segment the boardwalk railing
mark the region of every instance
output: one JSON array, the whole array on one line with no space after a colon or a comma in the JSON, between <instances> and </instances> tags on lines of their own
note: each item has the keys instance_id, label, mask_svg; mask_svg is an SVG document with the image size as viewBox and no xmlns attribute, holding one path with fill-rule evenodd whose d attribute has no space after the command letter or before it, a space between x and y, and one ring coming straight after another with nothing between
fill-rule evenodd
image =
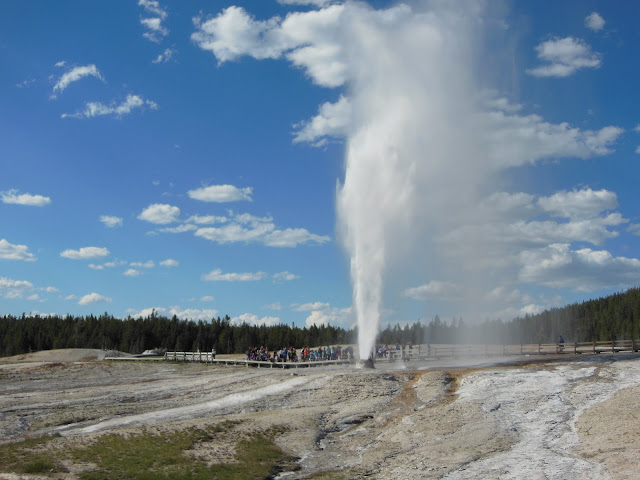
<instances>
[{"instance_id":1,"label":"boardwalk railing","mask_svg":"<svg viewBox=\"0 0 640 480\"><path fill-rule=\"evenodd\" d=\"M348 364L353 363L353 360L345 359L310 361L298 361L278 362L251 360L240 358L230 358L225 356L221 358L217 358L209 352L166 352L164 356L164 360L172 361L195 362L216 364L250 366L261 368L298 368Z\"/></svg>"},{"instance_id":2,"label":"boardwalk railing","mask_svg":"<svg viewBox=\"0 0 640 480\"><path fill-rule=\"evenodd\" d=\"M427 344L387 349L382 355L376 354L376 362L421 361L451 358L459 358L513 356L550 355L577 355L582 354L591 355L605 353L636 352L640 351L640 340L616 340L614 341L582 342L567 342L561 343L506 345L486 344ZM277 362L249 360L243 358L224 355L218 358L210 352L167 352L162 356L115 357L107 356L106 360L161 360L179 362L193 362L214 364L250 366L261 368L298 368L350 364L354 363L354 359L344 358L334 360Z\"/></svg>"}]
</instances>

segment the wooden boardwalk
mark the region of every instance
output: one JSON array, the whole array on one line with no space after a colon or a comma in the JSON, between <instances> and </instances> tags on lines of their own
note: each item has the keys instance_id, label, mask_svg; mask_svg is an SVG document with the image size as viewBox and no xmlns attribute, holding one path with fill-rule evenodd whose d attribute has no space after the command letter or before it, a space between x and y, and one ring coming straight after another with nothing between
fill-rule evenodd
<instances>
[{"instance_id":1,"label":"wooden boardwalk","mask_svg":"<svg viewBox=\"0 0 640 480\"><path fill-rule=\"evenodd\" d=\"M473 344L426 344L396 349L391 347L382 357L376 357L375 362L420 361L466 358L490 358L510 356L581 355L613 354L626 352L631 353L640 351L640 340L618 340L614 341L588 342L573 342L542 344L501 345ZM299 368L307 368L338 365L347 365L356 363L354 359L348 359L288 362L279 362L248 360L238 356L220 355L215 359L210 352L167 352L162 356L154 356L148 355L134 356L104 357L108 361L164 361L205 363L215 365L230 365L261 368L280 368L284 369Z\"/></svg>"},{"instance_id":2,"label":"wooden boardwalk","mask_svg":"<svg viewBox=\"0 0 640 480\"><path fill-rule=\"evenodd\" d=\"M355 360L344 359L316 361L283 362L260 361L244 359L222 358L212 358L211 352L166 352L162 359L169 361L176 361L206 363L212 364L233 365L249 367L266 368L280 368L284 369L297 368L307 368L334 365L340 365L353 364Z\"/></svg>"}]
</instances>

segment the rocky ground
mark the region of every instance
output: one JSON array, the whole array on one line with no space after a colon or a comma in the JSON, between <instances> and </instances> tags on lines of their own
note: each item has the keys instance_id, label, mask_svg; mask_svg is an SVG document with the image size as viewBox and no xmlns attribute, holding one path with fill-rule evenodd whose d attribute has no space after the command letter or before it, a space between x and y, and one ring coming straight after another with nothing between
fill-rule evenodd
<instances>
[{"instance_id":1,"label":"rocky ground","mask_svg":"<svg viewBox=\"0 0 640 480\"><path fill-rule=\"evenodd\" d=\"M161 361L103 362L100 351L70 351L0 360L0 443L45 433L60 433L57 443L68 446L79 445L107 432L170 431L234 421L231 434L193 454L214 462L232 459L236 437L263 431L285 451L298 458L299 471L281 473L281 478L326 478L339 474L346 478L409 479L451 478L458 479L556 478L561 479L638 478L638 394L640 390L640 358L632 355L604 356L540 363L517 362L513 364L469 367L427 364L379 364L375 371L338 366L288 370L175 363ZM54 478L75 478L80 466L68 465L70 472ZM2 472L0 478L23 478Z\"/></svg>"}]
</instances>

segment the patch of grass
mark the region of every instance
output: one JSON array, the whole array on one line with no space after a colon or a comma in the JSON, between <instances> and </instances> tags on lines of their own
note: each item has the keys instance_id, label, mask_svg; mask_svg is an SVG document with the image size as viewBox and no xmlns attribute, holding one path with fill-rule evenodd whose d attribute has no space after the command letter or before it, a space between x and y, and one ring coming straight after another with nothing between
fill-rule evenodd
<instances>
[{"instance_id":1,"label":"patch of grass","mask_svg":"<svg viewBox=\"0 0 640 480\"><path fill-rule=\"evenodd\" d=\"M277 471L293 466L293 459L284 454L274 443L261 434L239 441L236 448L236 462L232 463L209 465L203 461L184 455L185 451L196 449L200 443L214 441L214 435L226 431L226 426L218 426L210 430L192 429L161 435L146 433L124 437L116 434L104 435L89 447L75 450L71 454L74 460L88 462L96 465L97 469L83 473L80 477L86 480L167 479L175 480L186 479L196 480L213 479L224 480L247 479L265 479ZM236 435L232 432L226 433L230 435Z\"/></svg>"},{"instance_id":2,"label":"patch of grass","mask_svg":"<svg viewBox=\"0 0 640 480\"><path fill-rule=\"evenodd\" d=\"M0 446L0 471L6 472L23 473L55 473L65 471L52 453L47 448L47 443L55 437L51 436L41 436L43 437L32 438L12 443L5 444Z\"/></svg>"}]
</instances>

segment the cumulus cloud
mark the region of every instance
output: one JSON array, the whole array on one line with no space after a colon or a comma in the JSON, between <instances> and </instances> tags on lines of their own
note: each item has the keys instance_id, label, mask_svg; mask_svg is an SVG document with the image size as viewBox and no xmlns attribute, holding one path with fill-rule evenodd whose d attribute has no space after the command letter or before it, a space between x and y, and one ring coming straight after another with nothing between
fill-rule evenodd
<instances>
[{"instance_id":1,"label":"cumulus cloud","mask_svg":"<svg viewBox=\"0 0 640 480\"><path fill-rule=\"evenodd\" d=\"M101 303L108 303L112 302L112 298L93 292L92 293L82 296L77 303L80 305L89 305Z\"/></svg>"},{"instance_id":2,"label":"cumulus cloud","mask_svg":"<svg viewBox=\"0 0 640 480\"><path fill-rule=\"evenodd\" d=\"M590 47L584 40L571 37L557 38L543 42L536 47L538 58L547 64L526 71L531 75L541 77L566 77L572 75L578 70L584 68L599 68L601 65L601 55L597 53L592 52Z\"/></svg>"},{"instance_id":3,"label":"cumulus cloud","mask_svg":"<svg viewBox=\"0 0 640 480\"><path fill-rule=\"evenodd\" d=\"M121 227L123 224L123 219L119 217L106 215L101 215L100 217L100 221L106 226L110 228Z\"/></svg>"},{"instance_id":4,"label":"cumulus cloud","mask_svg":"<svg viewBox=\"0 0 640 480\"><path fill-rule=\"evenodd\" d=\"M278 16L264 21L255 19L242 8L234 6L229 7L216 16L205 19L199 18L193 19L196 29L191 38L203 50L211 51L220 63L234 60L243 55L248 55L257 59L278 58L284 55L294 65L304 69L313 81L321 86L336 87L345 83L347 66L344 52L339 40L338 21L344 9L344 5L333 5L320 10L291 13L284 20Z\"/></svg>"},{"instance_id":5,"label":"cumulus cloud","mask_svg":"<svg viewBox=\"0 0 640 480\"><path fill-rule=\"evenodd\" d=\"M279 317L270 317L272 316L259 317L256 315L248 313L245 313L231 319L231 323L235 325L240 325L245 324L259 326L272 326L279 325L281 322Z\"/></svg>"},{"instance_id":6,"label":"cumulus cloud","mask_svg":"<svg viewBox=\"0 0 640 480\"><path fill-rule=\"evenodd\" d=\"M187 223L202 224L207 224L224 223L228 221L228 218L223 216L205 215L193 215L187 219Z\"/></svg>"},{"instance_id":7,"label":"cumulus cloud","mask_svg":"<svg viewBox=\"0 0 640 480\"><path fill-rule=\"evenodd\" d=\"M15 280L5 277L0 277L0 297L11 299L18 299L23 298L35 288L32 283L27 281L21 280Z\"/></svg>"},{"instance_id":8,"label":"cumulus cloud","mask_svg":"<svg viewBox=\"0 0 640 480\"><path fill-rule=\"evenodd\" d=\"M278 3L285 5L302 5L306 6L310 5L318 7L322 7L330 4L335 2L335 0L278 0Z\"/></svg>"},{"instance_id":9,"label":"cumulus cloud","mask_svg":"<svg viewBox=\"0 0 640 480\"><path fill-rule=\"evenodd\" d=\"M351 121L351 104L348 98L340 95L340 99L335 103L326 102L319 107L318 115L309 120L294 125L296 131L293 143L308 142L315 146L322 146L326 143L328 138L345 138Z\"/></svg>"},{"instance_id":10,"label":"cumulus cloud","mask_svg":"<svg viewBox=\"0 0 640 480\"><path fill-rule=\"evenodd\" d=\"M134 268L129 268L131 269L127 269L123 274L123 275L131 277L136 277L142 275L142 272Z\"/></svg>"},{"instance_id":11,"label":"cumulus cloud","mask_svg":"<svg viewBox=\"0 0 640 480\"><path fill-rule=\"evenodd\" d=\"M132 318L146 318L154 315L170 317L176 316L177 317L184 320L200 320L207 321L217 317L219 313L218 310L212 309L206 309L184 308L178 305L169 308L161 307L151 307L140 310L136 310L130 309L127 311Z\"/></svg>"},{"instance_id":12,"label":"cumulus cloud","mask_svg":"<svg viewBox=\"0 0 640 480\"><path fill-rule=\"evenodd\" d=\"M260 217L248 214L238 214L233 216L230 222L218 227L203 227L196 229L194 235L221 244L240 242L251 243L261 243L273 247L295 247L299 245L311 243L322 244L329 241L330 237L310 233L307 229L299 228L282 230L277 228L271 217Z\"/></svg>"},{"instance_id":13,"label":"cumulus cloud","mask_svg":"<svg viewBox=\"0 0 640 480\"><path fill-rule=\"evenodd\" d=\"M29 252L26 245L11 244L4 238L0 240L0 259L12 260L35 261L36 259L35 255Z\"/></svg>"},{"instance_id":14,"label":"cumulus cloud","mask_svg":"<svg viewBox=\"0 0 640 480\"><path fill-rule=\"evenodd\" d=\"M198 229L197 225L187 223L185 224L179 225L175 227L167 227L159 229L158 230L159 232L179 234L180 233L184 233L190 231L194 231Z\"/></svg>"},{"instance_id":15,"label":"cumulus cloud","mask_svg":"<svg viewBox=\"0 0 640 480\"><path fill-rule=\"evenodd\" d=\"M569 244L552 244L545 248L521 252L522 266L519 275L520 281L540 284L552 287L570 288L581 291L591 291L628 285L636 283L640 275L640 260L634 258L616 257L606 250L594 250L587 248L572 250Z\"/></svg>"},{"instance_id":16,"label":"cumulus cloud","mask_svg":"<svg viewBox=\"0 0 640 480\"><path fill-rule=\"evenodd\" d=\"M110 253L108 249L103 247L83 247L77 250L68 249L60 253L60 256L66 258L76 260L82 260L96 258L101 258L109 255Z\"/></svg>"},{"instance_id":17,"label":"cumulus cloud","mask_svg":"<svg viewBox=\"0 0 640 480\"><path fill-rule=\"evenodd\" d=\"M284 272L275 273L273 276L273 280L276 282L282 282L295 280L300 278L301 277L297 275L286 271L282 271Z\"/></svg>"},{"instance_id":18,"label":"cumulus cloud","mask_svg":"<svg viewBox=\"0 0 640 480\"><path fill-rule=\"evenodd\" d=\"M243 282L252 281L258 281L263 279L267 276L265 272L243 273L222 273L222 269L216 269L202 276L202 280L209 281Z\"/></svg>"},{"instance_id":19,"label":"cumulus cloud","mask_svg":"<svg viewBox=\"0 0 640 480\"><path fill-rule=\"evenodd\" d=\"M480 115L485 127L489 158L493 167L499 169L527 164L533 164L544 159L570 157L587 158L606 155L613 152L612 146L625 130L615 126L608 126L598 130L581 130L566 123L554 124L547 122L538 115L525 115L509 114L503 111L494 110Z\"/></svg>"},{"instance_id":20,"label":"cumulus cloud","mask_svg":"<svg viewBox=\"0 0 640 480\"><path fill-rule=\"evenodd\" d=\"M596 191L589 188L584 188L580 190L566 191L558 192L548 197L542 197L538 199L538 205L546 212L554 216L570 218L591 218L596 216L606 210L613 210L618 206L617 195L613 192L604 189Z\"/></svg>"},{"instance_id":21,"label":"cumulus cloud","mask_svg":"<svg viewBox=\"0 0 640 480\"><path fill-rule=\"evenodd\" d=\"M56 98L57 93L61 93L72 83L87 77L94 77L104 81L104 78L94 63L89 65L74 67L62 75L54 86L51 98Z\"/></svg>"},{"instance_id":22,"label":"cumulus cloud","mask_svg":"<svg viewBox=\"0 0 640 480\"><path fill-rule=\"evenodd\" d=\"M155 224L169 224L177 221L180 214L180 208L166 204L152 204L144 209L138 216L137 218Z\"/></svg>"},{"instance_id":23,"label":"cumulus cloud","mask_svg":"<svg viewBox=\"0 0 640 480\"><path fill-rule=\"evenodd\" d=\"M211 302L215 300L215 298L214 297L210 295L207 295L200 298L200 301L205 302Z\"/></svg>"},{"instance_id":24,"label":"cumulus cloud","mask_svg":"<svg viewBox=\"0 0 640 480\"><path fill-rule=\"evenodd\" d=\"M354 318L351 308L338 308L325 304L319 304L322 305L318 308L310 310L309 314L304 321L307 328L314 326L328 325L341 326L345 328L351 328L354 322Z\"/></svg>"},{"instance_id":25,"label":"cumulus cloud","mask_svg":"<svg viewBox=\"0 0 640 480\"><path fill-rule=\"evenodd\" d=\"M0 196L4 204L13 204L29 206L35 206L39 207L47 205L51 203L51 199L48 197L40 195L33 195L28 193L20 194L18 190L7 190L9 191L0 192Z\"/></svg>"},{"instance_id":26,"label":"cumulus cloud","mask_svg":"<svg viewBox=\"0 0 640 480\"><path fill-rule=\"evenodd\" d=\"M129 94L124 101L119 104L113 102L107 105L100 102L87 102L84 109L71 114L66 113L61 115L61 118L91 118L101 116L106 116L110 115L118 118L129 114L138 109L148 108L152 110L158 109L158 105L153 101L144 99L141 95Z\"/></svg>"},{"instance_id":27,"label":"cumulus cloud","mask_svg":"<svg viewBox=\"0 0 640 480\"><path fill-rule=\"evenodd\" d=\"M152 61L153 64L165 63L169 62L174 56L177 52L175 49L167 48L153 60Z\"/></svg>"},{"instance_id":28,"label":"cumulus cloud","mask_svg":"<svg viewBox=\"0 0 640 480\"><path fill-rule=\"evenodd\" d=\"M153 261L149 260L145 262L130 262L129 266L137 268L153 268L155 267L155 263Z\"/></svg>"},{"instance_id":29,"label":"cumulus cloud","mask_svg":"<svg viewBox=\"0 0 640 480\"><path fill-rule=\"evenodd\" d=\"M605 24L605 21L601 15L597 12L593 12L585 18L585 26L590 29L597 32L603 29Z\"/></svg>"},{"instance_id":30,"label":"cumulus cloud","mask_svg":"<svg viewBox=\"0 0 640 480\"><path fill-rule=\"evenodd\" d=\"M252 201L252 187L239 188L231 185L212 185L214 186L203 187L188 191L187 193L190 198L206 202L212 202L221 203L241 201Z\"/></svg>"},{"instance_id":31,"label":"cumulus cloud","mask_svg":"<svg viewBox=\"0 0 640 480\"><path fill-rule=\"evenodd\" d=\"M175 267L179 266L179 262L173 259L167 259L160 262L160 265L166 267Z\"/></svg>"},{"instance_id":32,"label":"cumulus cloud","mask_svg":"<svg viewBox=\"0 0 640 480\"><path fill-rule=\"evenodd\" d=\"M140 21L147 31L142 36L153 42L158 43L162 41L167 36L169 32L167 28L163 26L162 22L168 17L167 13L165 9L161 7L159 2L154 0L139 0L138 5L143 7L146 13L150 14L152 16L143 18Z\"/></svg>"},{"instance_id":33,"label":"cumulus cloud","mask_svg":"<svg viewBox=\"0 0 640 480\"><path fill-rule=\"evenodd\" d=\"M313 302L309 303L299 304L294 304L291 306L293 310L302 312L307 311L322 310L326 310L330 308L330 304L325 302Z\"/></svg>"},{"instance_id":34,"label":"cumulus cloud","mask_svg":"<svg viewBox=\"0 0 640 480\"><path fill-rule=\"evenodd\" d=\"M417 300L438 299L453 300L461 295L461 290L455 283L444 281L430 281L429 283L415 287L406 289L403 293L404 296Z\"/></svg>"}]
</instances>

